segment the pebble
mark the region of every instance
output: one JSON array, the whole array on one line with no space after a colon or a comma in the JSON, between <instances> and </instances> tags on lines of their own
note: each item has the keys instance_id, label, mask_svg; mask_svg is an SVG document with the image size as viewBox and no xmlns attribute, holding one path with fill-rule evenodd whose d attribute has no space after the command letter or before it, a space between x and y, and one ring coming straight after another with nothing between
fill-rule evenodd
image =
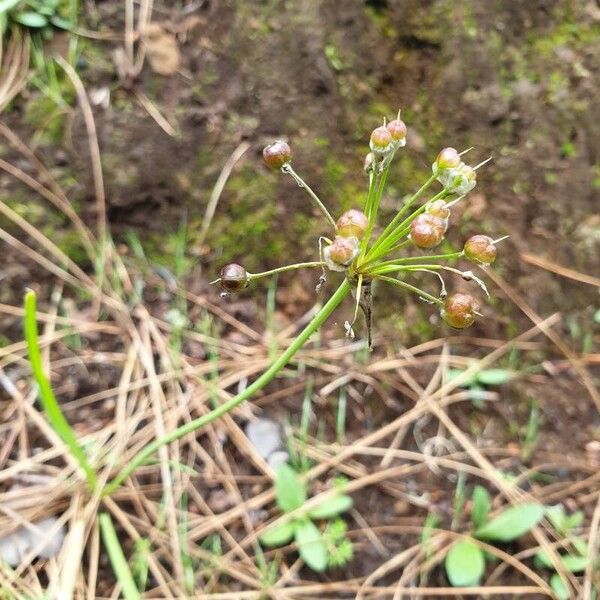
<instances>
[{"instance_id":1,"label":"pebble","mask_svg":"<svg viewBox=\"0 0 600 600\"><path fill-rule=\"evenodd\" d=\"M57 521L57 517L49 517L31 525L31 528L21 527L8 535L0 538L0 561L7 563L10 567L14 567L18 566L27 553L38 546L42 539L46 538L55 527ZM63 526L52 533L36 556L39 558L47 560L56 556L62 547L66 534L65 527Z\"/></svg>"},{"instance_id":2,"label":"pebble","mask_svg":"<svg viewBox=\"0 0 600 600\"><path fill-rule=\"evenodd\" d=\"M271 419L262 418L247 423L245 430L246 435L261 457L266 460L273 454L278 453L282 450L283 446L281 435L281 429L279 424Z\"/></svg>"}]
</instances>

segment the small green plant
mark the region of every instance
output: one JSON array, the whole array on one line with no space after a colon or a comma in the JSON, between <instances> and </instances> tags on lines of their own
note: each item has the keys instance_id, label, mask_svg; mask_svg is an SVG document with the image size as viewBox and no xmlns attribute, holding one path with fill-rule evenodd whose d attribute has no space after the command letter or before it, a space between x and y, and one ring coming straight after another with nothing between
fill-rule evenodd
<instances>
[{"instance_id":1,"label":"small green plant","mask_svg":"<svg viewBox=\"0 0 600 600\"><path fill-rule=\"evenodd\" d=\"M536 526L543 517L545 511L544 507L538 504L526 503L509 508L490 520L489 515L491 505L490 496L486 489L480 486L476 486L472 495L472 502L471 519L474 529L470 536L465 536L452 545L445 559L445 567L448 578L453 587L469 587L479 585L485 572L486 554L476 540L505 543L513 541L519 538Z\"/></svg>"},{"instance_id":2,"label":"small green plant","mask_svg":"<svg viewBox=\"0 0 600 600\"><path fill-rule=\"evenodd\" d=\"M471 390L473 405L478 408L482 408L484 404L481 393L486 387L502 385L511 381L516 373L507 369L497 368L491 368L489 369L483 369L474 373L467 379L462 378L461 387ZM448 379L451 380L460 376L461 378L464 371L460 369L448 369Z\"/></svg>"},{"instance_id":3,"label":"small green plant","mask_svg":"<svg viewBox=\"0 0 600 600\"><path fill-rule=\"evenodd\" d=\"M558 534L568 539L573 550L566 553L559 553L561 565L565 570L575 574L585 571L588 564L588 547L586 541L582 538L572 533L583 523L584 514L581 510L570 515L566 514L562 505L556 505L546 508L546 515ZM556 595L561 600L567 600L571 597L568 589L558 573L553 572L550 578L550 584ZM534 561L537 567L554 571L554 567L547 552L541 551L536 554Z\"/></svg>"},{"instance_id":4,"label":"small green plant","mask_svg":"<svg viewBox=\"0 0 600 600\"><path fill-rule=\"evenodd\" d=\"M73 0L1 0L0 5L0 26L3 36L11 22L35 30L41 31L45 38L51 37L53 27L69 30L76 24L66 16L72 13Z\"/></svg>"},{"instance_id":5,"label":"small green plant","mask_svg":"<svg viewBox=\"0 0 600 600\"><path fill-rule=\"evenodd\" d=\"M352 498L339 491L325 499L313 509L302 510L307 500L307 488L297 474L288 464L281 464L277 469L275 481L276 500L279 507L285 514L294 513L280 525L269 529L258 538L263 545L272 547L285 545L295 540L300 555L308 566L315 571L321 572L330 567L342 566L352 558L353 551L351 542L346 537L347 526L341 517L329 522L323 532L313 521L318 520L331 520L352 507Z\"/></svg>"}]
</instances>

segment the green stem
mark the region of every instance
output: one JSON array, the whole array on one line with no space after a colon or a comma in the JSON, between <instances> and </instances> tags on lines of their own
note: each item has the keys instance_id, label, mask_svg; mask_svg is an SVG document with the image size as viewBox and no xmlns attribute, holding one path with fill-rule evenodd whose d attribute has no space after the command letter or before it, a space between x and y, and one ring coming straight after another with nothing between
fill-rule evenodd
<instances>
[{"instance_id":1,"label":"green stem","mask_svg":"<svg viewBox=\"0 0 600 600\"><path fill-rule=\"evenodd\" d=\"M139 600L141 597L134 580L125 557L116 532L109 514L102 512L99 516L99 523L103 539L113 571L121 587L121 591L125 600Z\"/></svg>"},{"instance_id":2,"label":"green stem","mask_svg":"<svg viewBox=\"0 0 600 600\"><path fill-rule=\"evenodd\" d=\"M371 218L371 214L373 199L374 192L376 188L376 184L377 178L376 171L377 165L375 164L369 173L369 189L367 199L365 206L365 213L370 222Z\"/></svg>"},{"instance_id":3,"label":"green stem","mask_svg":"<svg viewBox=\"0 0 600 600\"><path fill-rule=\"evenodd\" d=\"M449 260L461 257L463 254L462 250L461 252L449 253L447 254L431 255L416 256L393 259L379 263L377 266L377 268L392 265L397 265L410 263L417 262L424 260Z\"/></svg>"},{"instance_id":4,"label":"green stem","mask_svg":"<svg viewBox=\"0 0 600 600\"><path fill-rule=\"evenodd\" d=\"M389 161L384 168L378 181L378 185L376 187L376 191L372 203L369 219L369 225L365 236L363 240L363 256L365 252L372 233L377 215L387 180L391 163Z\"/></svg>"},{"instance_id":5,"label":"green stem","mask_svg":"<svg viewBox=\"0 0 600 600\"><path fill-rule=\"evenodd\" d=\"M369 255L372 255L372 252L380 246L383 241L387 238L389 234L393 232L403 215L408 211L410 207L430 186L435 180L435 176L431 176L405 203L401 209L397 213L381 234L374 245L369 251Z\"/></svg>"},{"instance_id":6,"label":"green stem","mask_svg":"<svg viewBox=\"0 0 600 600\"><path fill-rule=\"evenodd\" d=\"M379 238L377 242L370 250L367 257L369 261L376 260L388 253L393 246L405 235L410 232L410 226L412 222L417 216L425 211L427 206L433 201L443 198L447 195L447 190L442 190L437 194L428 202L424 204L414 211L405 219L400 223L395 225L394 229L388 233L383 240L383 233Z\"/></svg>"},{"instance_id":7,"label":"green stem","mask_svg":"<svg viewBox=\"0 0 600 600\"><path fill-rule=\"evenodd\" d=\"M24 329L29 359L34 377L38 385L39 391L39 399L51 425L66 445L85 473L89 485L93 492L97 486L97 477L83 449L80 445L70 425L62 412L53 391L49 380L44 371L39 344L36 316L36 293L30 290L25 294L25 310Z\"/></svg>"},{"instance_id":8,"label":"green stem","mask_svg":"<svg viewBox=\"0 0 600 600\"><path fill-rule=\"evenodd\" d=\"M310 268L323 267L326 263L319 261L312 261L314 262L309 262L292 264L281 267L276 268L268 271L257 273L248 273L248 280L251 281L255 279L266 277L277 274L289 271L296 270L304 268Z\"/></svg>"},{"instance_id":9,"label":"green stem","mask_svg":"<svg viewBox=\"0 0 600 600\"><path fill-rule=\"evenodd\" d=\"M287 163L282 167L282 171L289 174L296 182L300 187L305 189L332 226L335 232L337 230L337 226L335 221L323 203L317 195L293 169L289 163Z\"/></svg>"},{"instance_id":10,"label":"green stem","mask_svg":"<svg viewBox=\"0 0 600 600\"><path fill-rule=\"evenodd\" d=\"M267 385L289 362L294 355L323 324L350 291L350 285L346 278L336 291L282 355L253 383L243 391L210 412L194 420L179 427L144 447L115 477L106 487L104 491L105 495L111 494L122 484L124 480L143 464L160 448L203 427L229 412Z\"/></svg>"},{"instance_id":11,"label":"green stem","mask_svg":"<svg viewBox=\"0 0 600 600\"><path fill-rule=\"evenodd\" d=\"M397 286L401 288L416 294L435 304L442 305L443 303L440 299L435 297L428 293L418 288L400 280L391 277L383 276L378 276L377 279Z\"/></svg>"}]
</instances>

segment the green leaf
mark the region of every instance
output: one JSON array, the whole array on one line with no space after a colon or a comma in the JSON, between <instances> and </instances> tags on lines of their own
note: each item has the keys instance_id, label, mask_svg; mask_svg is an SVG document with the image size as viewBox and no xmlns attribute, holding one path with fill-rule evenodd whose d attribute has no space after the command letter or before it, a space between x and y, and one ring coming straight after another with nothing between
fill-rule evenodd
<instances>
[{"instance_id":1,"label":"green leaf","mask_svg":"<svg viewBox=\"0 0 600 600\"><path fill-rule=\"evenodd\" d=\"M487 521L491 505L491 501L489 493L486 488L478 485L473 489L472 500L471 519L475 527L478 528L482 527Z\"/></svg>"},{"instance_id":2,"label":"green leaf","mask_svg":"<svg viewBox=\"0 0 600 600\"><path fill-rule=\"evenodd\" d=\"M277 502L280 508L285 512L291 512L302 506L306 500L306 490L304 485L294 470L286 463L283 463L277 468L275 482L275 487Z\"/></svg>"},{"instance_id":3,"label":"green leaf","mask_svg":"<svg viewBox=\"0 0 600 600\"><path fill-rule=\"evenodd\" d=\"M521 504L521 505L509 508L491 521L476 530L475 536L479 538L507 542L514 540L525 534L539 522L544 517L544 506L537 504Z\"/></svg>"},{"instance_id":4,"label":"green leaf","mask_svg":"<svg viewBox=\"0 0 600 600\"><path fill-rule=\"evenodd\" d=\"M571 598L569 590L559 575L555 572L550 579L550 584L555 594L559 600L568 600Z\"/></svg>"},{"instance_id":5,"label":"green leaf","mask_svg":"<svg viewBox=\"0 0 600 600\"><path fill-rule=\"evenodd\" d=\"M454 544L446 556L445 563L445 567L448 578L453 587L467 587L479 585L485 570L485 562L483 554L480 548L470 540L464 539Z\"/></svg>"},{"instance_id":6,"label":"green leaf","mask_svg":"<svg viewBox=\"0 0 600 600\"><path fill-rule=\"evenodd\" d=\"M292 521L267 530L267 531L259 536L260 543L271 547L284 545L288 543L293 539L295 531L295 522Z\"/></svg>"},{"instance_id":7,"label":"green leaf","mask_svg":"<svg viewBox=\"0 0 600 600\"><path fill-rule=\"evenodd\" d=\"M578 527L582 524L585 516L583 511L578 511L566 518L565 524L567 531L569 531Z\"/></svg>"},{"instance_id":8,"label":"green leaf","mask_svg":"<svg viewBox=\"0 0 600 600\"><path fill-rule=\"evenodd\" d=\"M326 499L314 509L309 512L309 516L314 519L324 519L333 517L352 508L353 501L351 497L347 495L338 495Z\"/></svg>"},{"instance_id":9,"label":"green leaf","mask_svg":"<svg viewBox=\"0 0 600 600\"><path fill-rule=\"evenodd\" d=\"M15 7L21 0L0 0L0 13L4 13L9 11Z\"/></svg>"},{"instance_id":10,"label":"green leaf","mask_svg":"<svg viewBox=\"0 0 600 600\"><path fill-rule=\"evenodd\" d=\"M465 371L458 369L448 369L447 376L447 381L449 382L453 380L462 375ZM477 380L477 375L473 374L467 378L459 384L462 387L468 387L474 384Z\"/></svg>"},{"instance_id":11,"label":"green leaf","mask_svg":"<svg viewBox=\"0 0 600 600\"><path fill-rule=\"evenodd\" d=\"M577 573L585 571L588 561L586 556L565 555L560 557L561 561L565 569L573 573ZM541 551L536 554L535 559L538 564L544 567L552 569L554 568L549 556L545 551Z\"/></svg>"},{"instance_id":12,"label":"green leaf","mask_svg":"<svg viewBox=\"0 0 600 600\"><path fill-rule=\"evenodd\" d=\"M555 529L560 533L564 533L565 529L566 521L566 516L562 504L551 506L546 508L546 515L549 520Z\"/></svg>"},{"instance_id":13,"label":"green leaf","mask_svg":"<svg viewBox=\"0 0 600 600\"><path fill-rule=\"evenodd\" d=\"M19 13L13 17L15 21L27 27L34 28L41 28L45 27L48 23L46 17L38 13L30 11L26 11Z\"/></svg>"},{"instance_id":14,"label":"green leaf","mask_svg":"<svg viewBox=\"0 0 600 600\"><path fill-rule=\"evenodd\" d=\"M328 554L326 544L320 531L312 521L304 520L296 525L295 537L300 555L307 565L314 571L321 572L326 569L328 561Z\"/></svg>"},{"instance_id":15,"label":"green leaf","mask_svg":"<svg viewBox=\"0 0 600 600\"><path fill-rule=\"evenodd\" d=\"M560 533L564 534L581 525L584 519L584 514L582 511L578 511L569 516L565 514L563 506L560 504L546 508L546 515L556 530Z\"/></svg>"},{"instance_id":16,"label":"green leaf","mask_svg":"<svg viewBox=\"0 0 600 600\"><path fill-rule=\"evenodd\" d=\"M73 22L59 16L54 16L50 17L51 24L60 29L70 31L74 26Z\"/></svg>"},{"instance_id":17,"label":"green leaf","mask_svg":"<svg viewBox=\"0 0 600 600\"><path fill-rule=\"evenodd\" d=\"M570 540L573 546L581 556L587 556L589 551L587 542L580 537L575 537Z\"/></svg>"},{"instance_id":18,"label":"green leaf","mask_svg":"<svg viewBox=\"0 0 600 600\"><path fill-rule=\"evenodd\" d=\"M510 381L513 377L513 372L505 369L486 369L481 371L477 375L477 379L481 384L490 386L497 385L501 385Z\"/></svg>"}]
</instances>

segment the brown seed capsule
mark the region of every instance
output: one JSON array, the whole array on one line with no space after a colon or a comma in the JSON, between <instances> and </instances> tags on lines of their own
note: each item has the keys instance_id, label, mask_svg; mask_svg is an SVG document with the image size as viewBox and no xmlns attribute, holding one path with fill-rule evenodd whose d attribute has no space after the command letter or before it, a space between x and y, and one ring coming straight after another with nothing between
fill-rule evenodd
<instances>
[{"instance_id":1,"label":"brown seed capsule","mask_svg":"<svg viewBox=\"0 0 600 600\"><path fill-rule=\"evenodd\" d=\"M373 152L383 153L384 154L391 150L393 140L390 132L386 126L381 126L375 129L374 129L370 137L370 147Z\"/></svg>"},{"instance_id":2,"label":"brown seed capsule","mask_svg":"<svg viewBox=\"0 0 600 600\"><path fill-rule=\"evenodd\" d=\"M397 142L406 139L407 128L405 123L402 120L396 119L391 121L387 124L387 128L391 135L393 141Z\"/></svg>"},{"instance_id":3,"label":"brown seed capsule","mask_svg":"<svg viewBox=\"0 0 600 600\"><path fill-rule=\"evenodd\" d=\"M221 269L219 282L222 289L228 292L238 292L245 288L248 283L248 275L245 269L240 264L232 263L225 266Z\"/></svg>"},{"instance_id":4,"label":"brown seed capsule","mask_svg":"<svg viewBox=\"0 0 600 600\"><path fill-rule=\"evenodd\" d=\"M345 266L349 265L356 256L358 252L358 241L356 237L348 237L336 236L332 244L325 248L325 256L337 265Z\"/></svg>"},{"instance_id":5,"label":"brown seed capsule","mask_svg":"<svg viewBox=\"0 0 600 600\"><path fill-rule=\"evenodd\" d=\"M285 142L279 140L267 146L263 150L263 159L267 166L273 169L279 169L284 165L290 162L291 158L291 150L289 145Z\"/></svg>"},{"instance_id":6,"label":"brown seed capsule","mask_svg":"<svg viewBox=\"0 0 600 600\"><path fill-rule=\"evenodd\" d=\"M440 199L435 201L427 206L426 213L432 216L439 218L444 223L445 227L445 231L447 231L449 224L449 219L451 212L447 205L445 201Z\"/></svg>"},{"instance_id":7,"label":"brown seed capsule","mask_svg":"<svg viewBox=\"0 0 600 600\"><path fill-rule=\"evenodd\" d=\"M458 329L463 329L468 327L474 323L476 315L479 312L480 308L476 300L470 294L460 293L455 293L448 296L445 300L441 311L441 315L445 322L452 327Z\"/></svg>"},{"instance_id":8,"label":"brown seed capsule","mask_svg":"<svg viewBox=\"0 0 600 600\"><path fill-rule=\"evenodd\" d=\"M362 211L355 209L351 209L341 215L336 224L337 226L338 234L343 237L357 237L359 240L363 238L368 228L369 223L366 215Z\"/></svg>"},{"instance_id":9,"label":"brown seed capsule","mask_svg":"<svg viewBox=\"0 0 600 600\"><path fill-rule=\"evenodd\" d=\"M446 227L443 220L429 214L425 213L416 217L411 224L410 238L417 247L424 249L429 249L435 247L443 240Z\"/></svg>"},{"instance_id":10,"label":"brown seed capsule","mask_svg":"<svg viewBox=\"0 0 600 600\"><path fill-rule=\"evenodd\" d=\"M444 200L436 200L427 206L426 211L428 214L436 217L442 219L448 219L451 213L451 212Z\"/></svg>"},{"instance_id":11,"label":"brown seed capsule","mask_svg":"<svg viewBox=\"0 0 600 600\"><path fill-rule=\"evenodd\" d=\"M490 265L495 261L497 253L496 247L492 239L485 235L474 235L465 242L464 249L464 253L467 258L475 262L485 265Z\"/></svg>"},{"instance_id":12,"label":"brown seed capsule","mask_svg":"<svg viewBox=\"0 0 600 600\"><path fill-rule=\"evenodd\" d=\"M451 147L447 147L442 150L438 155L436 162L439 169L449 169L456 168L460 165L461 161L460 156L456 149Z\"/></svg>"}]
</instances>

